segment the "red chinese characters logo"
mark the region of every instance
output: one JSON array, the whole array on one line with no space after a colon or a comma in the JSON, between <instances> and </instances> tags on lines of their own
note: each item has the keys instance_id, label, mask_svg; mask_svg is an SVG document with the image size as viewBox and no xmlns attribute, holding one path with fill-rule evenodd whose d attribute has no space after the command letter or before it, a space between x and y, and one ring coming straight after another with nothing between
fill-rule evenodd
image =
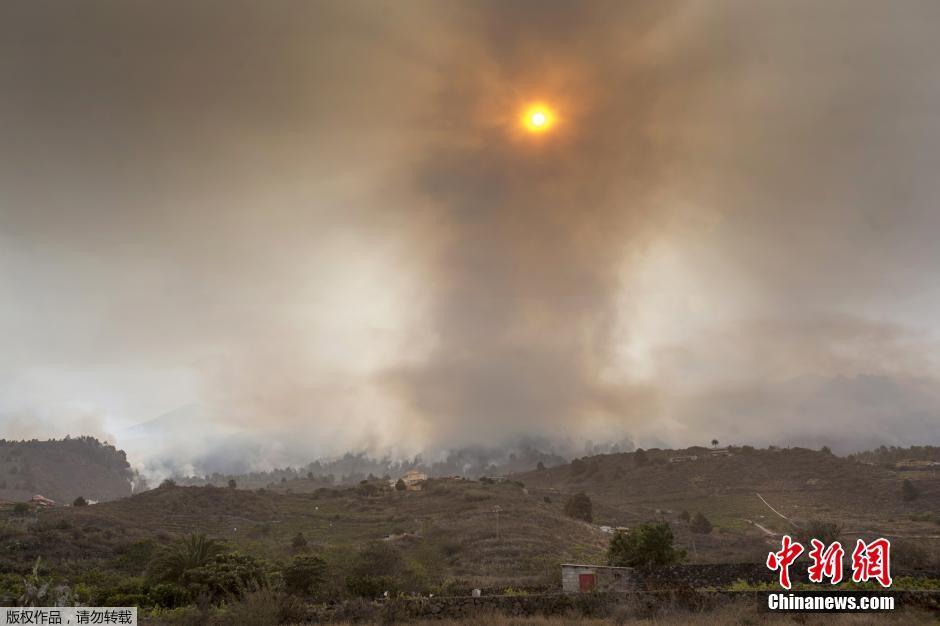
<instances>
[{"instance_id":1,"label":"red chinese characters logo","mask_svg":"<svg viewBox=\"0 0 940 626\"><path fill-rule=\"evenodd\" d=\"M843 564L842 560L845 553L841 543L836 541L826 547L824 543L815 538L810 540L813 548L808 554L812 561L811 565L808 570L809 581L816 583L822 583L824 578L830 578L830 584L837 584L843 580Z\"/></svg>"},{"instance_id":2,"label":"red chinese characters logo","mask_svg":"<svg viewBox=\"0 0 940 626\"><path fill-rule=\"evenodd\" d=\"M853 582L864 582L874 579L882 586L887 588L893 583L890 574L890 543L888 539L880 538L866 544L862 539L857 540L856 547L852 554Z\"/></svg>"},{"instance_id":3,"label":"red chinese characters logo","mask_svg":"<svg viewBox=\"0 0 940 626\"><path fill-rule=\"evenodd\" d=\"M852 580L857 583L875 580L884 587L890 587L892 580L890 574L890 543L888 539L880 538L867 543L859 539L851 556ZM811 582L821 583L828 578L831 584L837 584L843 580L843 559L845 552L840 542L836 541L828 546L817 539L811 539L812 549L807 553L812 562L808 569L808 577ZM789 568L804 551L804 546L798 542L793 541L789 535L783 535L781 551L768 553L767 564L768 569L779 571L779 584L785 589L791 589L791 584Z\"/></svg>"},{"instance_id":4,"label":"red chinese characters logo","mask_svg":"<svg viewBox=\"0 0 940 626\"><path fill-rule=\"evenodd\" d=\"M789 535L784 535L782 539L782 549L778 552L772 552L768 554L767 563L767 567L772 570L779 570L779 583L785 589L790 589L791 585L789 573L789 566L804 552L804 548L799 542L793 542Z\"/></svg>"}]
</instances>

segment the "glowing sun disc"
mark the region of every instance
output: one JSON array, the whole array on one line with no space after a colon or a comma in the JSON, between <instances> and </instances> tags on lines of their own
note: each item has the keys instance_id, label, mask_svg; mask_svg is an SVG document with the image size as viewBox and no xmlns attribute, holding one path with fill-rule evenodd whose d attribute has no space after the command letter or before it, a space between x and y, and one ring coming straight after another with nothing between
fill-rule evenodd
<instances>
[{"instance_id":1,"label":"glowing sun disc","mask_svg":"<svg viewBox=\"0 0 940 626\"><path fill-rule=\"evenodd\" d=\"M522 119L523 124L527 130L534 133L543 132L549 129L553 123L553 115L551 111L543 105L533 105L527 109L523 114Z\"/></svg>"}]
</instances>

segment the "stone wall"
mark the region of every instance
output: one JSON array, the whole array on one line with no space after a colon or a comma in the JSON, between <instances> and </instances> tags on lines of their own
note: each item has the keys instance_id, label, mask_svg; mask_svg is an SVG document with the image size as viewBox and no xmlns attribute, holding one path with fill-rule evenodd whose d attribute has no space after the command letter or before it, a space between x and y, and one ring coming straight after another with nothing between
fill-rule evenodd
<instances>
[{"instance_id":1,"label":"stone wall","mask_svg":"<svg viewBox=\"0 0 940 626\"><path fill-rule=\"evenodd\" d=\"M453 619L494 615L521 616L618 617L648 618L666 612L697 612L708 611L737 602L747 602L758 610L766 605L767 592L697 591L687 589L683 590L614 593L509 595L472 597L400 598L381 601L356 601L310 607L309 621L320 623L335 621L387 623L420 619ZM895 597L898 608L917 607L940 612L940 592L934 591L912 592L904 591L881 592Z\"/></svg>"}]
</instances>

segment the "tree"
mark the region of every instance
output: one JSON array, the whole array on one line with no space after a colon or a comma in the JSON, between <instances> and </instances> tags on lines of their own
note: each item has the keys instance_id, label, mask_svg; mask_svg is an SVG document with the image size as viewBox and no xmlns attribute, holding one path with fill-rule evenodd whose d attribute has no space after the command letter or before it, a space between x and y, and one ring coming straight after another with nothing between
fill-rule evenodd
<instances>
[{"instance_id":1,"label":"tree","mask_svg":"<svg viewBox=\"0 0 940 626\"><path fill-rule=\"evenodd\" d=\"M239 598L248 592L256 591L267 587L266 563L252 556L235 553L218 554L201 566L187 570L183 576L183 582L196 597L204 596L216 601L234 597Z\"/></svg>"},{"instance_id":2,"label":"tree","mask_svg":"<svg viewBox=\"0 0 940 626\"><path fill-rule=\"evenodd\" d=\"M293 594L307 596L315 595L318 588L324 584L327 578L327 564L323 559L312 555L295 556L292 562L283 570L283 578L287 592Z\"/></svg>"},{"instance_id":3,"label":"tree","mask_svg":"<svg viewBox=\"0 0 940 626\"><path fill-rule=\"evenodd\" d=\"M543 462L541 461L540 460L537 464L537 468L536 466L537 471L543 471L545 470L545 466Z\"/></svg>"},{"instance_id":4,"label":"tree","mask_svg":"<svg viewBox=\"0 0 940 626\"><path fill-rule=\"evenodd\" d=\"M609 565L615 566L638 567L657 567L672 564L677 562L685 557L685 551L673 547L673 533L668 523L664 522L642 524L626 532L618 531L611 540L607 555Z\"/></svg>"},{"instance_id":5,"label":"tree","mask_svg":"<svg viewBox=\"0 0 940 626\"><path fill-rule=\"evenodd\" d=\"M688 522L691 520L691 516L689 512L690 511L684 510L678 515L679 519L683 521Z\"/></svg>"},{"instance_id":6,"label":"tree","mask_svg":"<svg viewBox=\"0 0 940 626\"><path fill-rule=\"evenodd\" d=\"M308 546L308 542L302 532L298 532L293 538L291 543L294 550L299 551L306 550Z\"/></svg>"},{"instance_id":7,"label":"tree","mask_svg":"<svg viewBox=\"0 0 940 626\"><path fill-rule=\"evenodd\" d=\"M235 479L233 478L229 479L227 484L230 489L235 489L237 488L237 484Z\"/></svg>"},{"instance_id":8,"label":"tree","mask_svg":"<svg viewBox=\"0 0 940 626\"><path fill-rule=\"evenodd\" d=\"M395 485L395 489L398 491L405 491L407 488L407 486L403 479L399 478L396 482Z\"/></svg>"},{"instance_id":9,"label":"tree","mask_svg":"<svg viewBox=\"0 0 940 626\"><path fill-rule=\"evenodd\" d=\"M640 467L645 466L648 462L648 456L646 452L641 448L637 448L634 454L634 460L635 466Z\"/></svg>"},{"instance_id":10,"label":"tree","mask_svg":"<svg viewBox=\"0 0 940 626\"><path fill-rule=\"evenodd\" d=\"M25 502L17 502L13 508L13 513L17 515L25 515L29 513L30 509L29 505Z\"/></svg>"},{"instance_id":11,"label":"tree","mask_svg":"<svg viewBox=\"0 0 940 626\"><path fill-rule=\"evenodd\" d=\"M919 489L908 479L905 479L902 483L901 493L903 501L911 501L915 500L919 497L920 493Z\"/></svg>"},{"instance_id":12,"label":"tree","mask_svg":"<svg viewBox=\"0 0 940 626\"><path fill-rule=\"evenodd\" d=\"M405 571L405 564L401 552L386 542L376 541L368 544L361 550L352 569L351 575L346 578L346 588L355 595L365 597L376 597L385 591L394 592L397 588L398 583Z\"/></svg>"},{"instance_id":13,"label":"tree","mask_svg":"<svg viewBox=\"0 0 940 626\"><path fill-rule=\"evenodd\" d=\"M400 551L386 542L380 541L373 541L368 544L360 551L353 569L354 574L362 575L385 576L394 577L400 575L405 568L404 560Z\"/></svg>"},{"instance_id":14,"label":"tree","mask_svg":"<svg viewBox=\"0 0 940 626\"><path fill-rule=\"evenodd\" d=\"M81 507L86 506L89 504L88 503L84 497L80 496L78 496L73 502L73 506L76 507Z\"/></svg>"},{"instance_id":15,"label":"tree","mask_svg":"<svg viewBox=\"0 0 940 626\"><path fill-rule=\"evenodd\" d=\"M572 476L578 476L584 473L587 469L587 464L581 459L576 458L571 461L570 466L570 471Z\"/></svg>"},{"instance_id":16,"label":"tree","mask_svg":"<svg viewBox=\"0 0 940 626\"><path fill-rule=\"evenodd\" d=\"M592 522L593 518L592 511L592 502L589 497L585 493L581 492L570 497L564 507L564 513L570 517L588 522Z\"/></svg>"},{"instance_id":17,"label":"tree","mask_svg":"<svg viewBox=\"0 0 940 626\"><path fill-rule=\"evenodd\" d=\"M176 487L177 483L172 479L170 478L166 478L168 479L165 479L160 483L159 488L165 488Z\"/></svg>"},{"instance_id":18,"label":"tree","mask_svg":"<svg viewBox=\"0 0 940 626\"><path fill-rule=\"evenodd\" d=\"M713 448L717 448L719 444L719 441L716 439L712 439L711 442L711 444Z\"/></svg>"},{"instance_id":19,"label":"tree","mask_svg":"<svg viewBox=\"0 0 940 626\"><path fill-rule=\"evenodd\" d=\"M690 527L691 532L699 534L709 534L713 529L713 525L702 512L698 512L691 518Z\"/></svg>"}]
</instances>

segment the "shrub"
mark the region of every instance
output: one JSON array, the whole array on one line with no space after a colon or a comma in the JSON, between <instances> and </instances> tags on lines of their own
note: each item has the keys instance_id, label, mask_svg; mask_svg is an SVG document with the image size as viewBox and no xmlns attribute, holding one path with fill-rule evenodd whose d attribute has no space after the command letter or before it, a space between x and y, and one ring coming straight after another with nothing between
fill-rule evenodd
<instances>
[{"instance_id":1,"label":"shrub","mask_svg":"<svg viewBox=\"0 0 940 626\"><path fill-rule=\"evenodd\" d=\"M912 540L906 539L892 541L892 552L891 557L894 564L906 570L925 570L929 568L933 565L929 554L923 545L919 544Z\"/></svg>"},{"instance_id":2,"label":"shrub","mask_svg":"<svg viewBox=\"0 0 940 626\"><path fill-rule=\"evenodd\" d=\"M151 562L149 568L150 574L156 581L175 582L181 582L188 571L204 566L223 551L223 547L218 541L211 539L200 533L193 533L186 538L178 540L173 544L164 548Z\"/></svg>"},{"instance_id":3,"label":"shrub","mask_svg":"<svg viewBox=\"0 0 940 626\"><path fill-rule=\"evenodd\" d=\"M242 598L237 601L226 604L225 608L212 621L212 625L223 626L242 626L248 624L257 625L302 623L306 621L306 608L303 602L297 598L284 593L268 589L264 589L244 594ZM201 624L206 622L195 622Z\"/></svg>"},{"instance_id":4,"label":"shrub","mask_svg":"<svg viewBox=\"0 0 940 626\"><path fill-rule=\"evenodd\" d=\"M689 512L690 511L684 510L678 515L679 519L683 521L688 522L691 520L691 516Z\"/></svg>"},{"instance_id":5,"label":"shrub","mask_svg":"<svg viewBox=\"0 0 940 626\"><path fill-rule=\"evenodd\" d=\"M811 539L815 538L827 545L837 540L841 534L843 528L841 524L824 520L814 519L805 524L796 534L798 540L806 546L810 545Z\"/></svg>"},{"instance_id":6,"label":"shrub","mask_svg":"<svg viewBox=\"0 0 940 626\"><path fill-rule=\"evenodd\" d=\"M227 484L230 489L235 489L237 488L237 484L235 480L236 479L229 479Z\"/></svg>"},{"instance_id":7,"label":"shrub","mask_svg":"<svg viewBox=\"0 0 940 626\"><path fill-rule=\"evenodd\" d=\"M441 553L446 557L451 557L455 556L461 552L462 548L461 544L455 541L447 541L441 545Z\"/></svg>"},{"instance_id":8,"label":"shrub","mask_svg":"<svg viewBox=\"0 0 940 626\"><path fill-rule=\"evenodd\" d=\"M585 493L581 492L570 497L564 507L564 513L570 517L588 522L592 522L593 518L592 511L592 503L589 497Z\"/></svg>"},{"instance_id":9,"label":"shrub","mask_svg":"<svg viewBox=\"0 0 940 626\"><path fill-rule=\"evenodd\" d=\"M291 594L307 596L315 595L316 591L325 583L327 576L327 566L325 561L317 556L307 555L295 557L289 565L283 570L283 578L286 591Z\"/></svg>"},{"instance_id":10,"label":"shrub","mask_svg":"<svg viewBox=\"0 0 940 626\"><path fill-rule=\"evenodd\" d=\"M13 508L13 513L17 515L25 515L30 512L30 508L28 504L24 502L17 502Z\"/></svg>"},{"instance_id":11,"label":"shrub","mask_svg":"<svg viewBox=\"0 0 940 626\"><path fill-rule=\"evenodd\" d=\"M150 601L153 605L167 608L173 608L185 606L191 603L193 598L188 589L176 583L158 583L150 588L147 594Z\"/></svg>"},{"instance_id":12,"label":"shrub","mask_svg":"<svg viewBox=\"0 0 940 626\"><path fill-rule=\"evenodd\" d=\"M217 601L232 597L237 598L248 592L267 588L267 577L263 562L253 556L236 553L218 554L205 565L187 571L184 576L184 583L194 595L205 595L214 601Z\"/></svg>"},{"instance_id":13,"label":"shrub","mask_svg":"<svg viewBox=\"0 0 940 626\"><path fill-rule=\"evenodd\" d=\"M396 579L391 576L361 575L351 575L346 578L346 588L353 595L365 598L373 598L381 596L386 592L393 594L397 589Z\"/></svg>"},{"instance_id":14,"label":"shrub","mask_svg":"<svg viewBox=\"0 0 940 626\"><path fill-rule=\"evenodd\" d=\"M165 488L176 487L177 485L176 481L170 478L166 478L168 479L165 479L160 483L159 488Z\"/></svg>"},{"instance_id":15,"label":"shrub","mask_svg":"<svg viewBox=\"0 0 940 626\"><path fill-rule=\"evenodd\" d=\"M543 462L541 461L539 461L536 467L537 471L543 471L545 470L545 466Z\"/></svg>"},{"instance_id":16,"label":"shrub","mask_svg":"<svg viewBox=\"0 0 940 626\"><path fill-rule=\"evenodd\" d=\"M396 481L395 485L395 489L398 491L405 491L407 488L407 484L400 478Z\"/></svg>"},{"instance_id":17,"label":"shrub","mask_svg":"<svg viewBox=\"0 0 940 626\"><path fill-rule=\"evenodd\" d=\"M626 532L618 531L611 539L607 555L609 564L613 566L642 567L652 567L668 565L677 562L686 556L684 551L673 547L673 533L668 523L663 522L643 524Z\"/></svg>"},{"instance_id":18,"label":"shrub","mask_svg":"<svg viewBox=\"0 0 940 626\"><path fill-rule=\"evenodd\" d=\"M374 483L365 482L361 484L357 487L357 494L368 497L374 496L380 493L381 489L379 486Z\"/></svg>"},{"instance_id":19,"label":"shrub","mask_svg":"<svg viewBox=\"0 0 940 626\"><path fill-rule=\"evenodd\" d=\"M709 534L713 529L712 523L701 512L697 512L694 517L691 518L690 527L691 532L699 534Z\"/></svg>"},{"instance_id":20,"label":"shrub","mask_svg":"<svg viewBox=\"0 0 940 626\"><path fill-rule=\"evenodd\" d=\"M297 551L301 551L306 550L308 546L308 542L302 532L298 532L293 538L291 542L292 548Z\"/></svg>"},{"instance_id":21,"label":"shrub","mask_svg":"<svg viewBox=\"0 0 940 626\"><path fill-rule=\"evenodd\" d=\"M901 491L902 499L905 501L911 501L915 500L919 497L920 493L919 489L908 479L905 479L902 483Z\"/></svg>"},{"instance_id":22,"label":"shrub","mask_svg":"<svg viewBox=\"0 0 940 626\"><path fill-rule=\"evenodd\" d=\"M380 541L375 541L368 544L360 551L352 573L363 576L371 575L378 576L399 576L404 569L404 560L400 551L387 543Z\"/></svg>"},{"instance_id":23,"label":"shrub","mask_svg":"<svg viewBox=\"0 0 940 626\"><path fill-rule=\"evenodd\" d=\"M84 497L80 496L73 501L73 506L76 507L80 507L87 506L88 504Z\"/></svg>"}]
</instances>

